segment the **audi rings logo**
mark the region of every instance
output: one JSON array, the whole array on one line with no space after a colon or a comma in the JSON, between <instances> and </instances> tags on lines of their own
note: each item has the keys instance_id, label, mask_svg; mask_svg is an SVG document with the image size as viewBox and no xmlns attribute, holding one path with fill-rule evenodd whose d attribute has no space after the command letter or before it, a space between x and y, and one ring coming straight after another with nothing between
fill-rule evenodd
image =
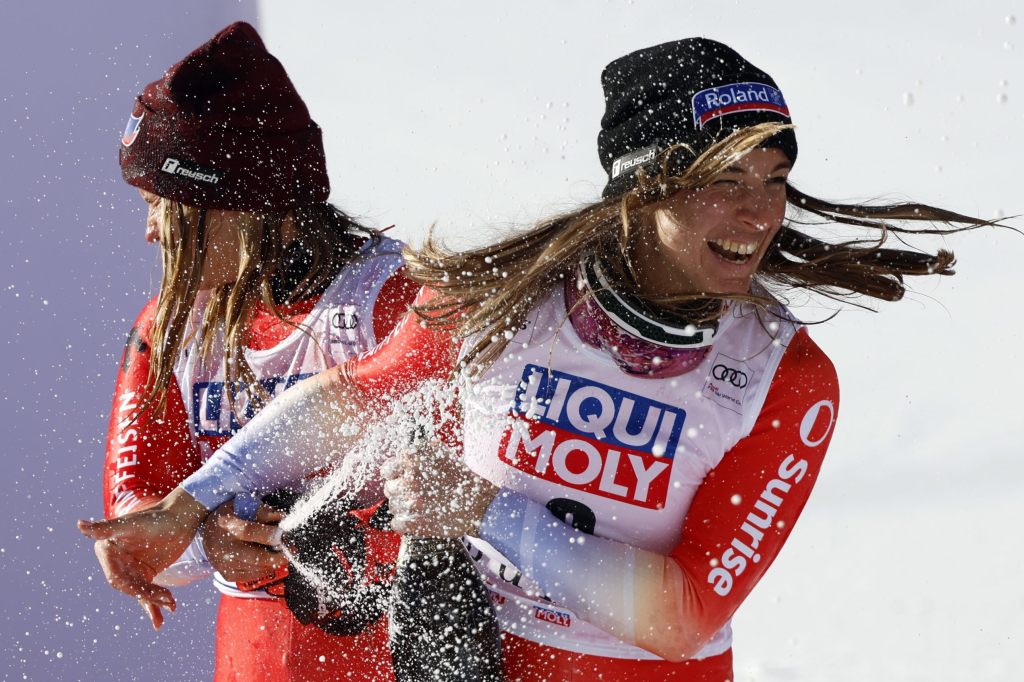
<instances>
[{"instance_id":1,"label":"audi rings logo","mask_svg":"<svg viewBox=\"0 0 1024 682\"><path fill-rule=\"evenodd\" d=\"M336 312L332 318L332 326L346 330L353 330L357 328L359 323L359 317L354 306L344 306L343 310Z\"/></svg>"},{"instance_id":2,"label":"audi rings logo","mask_svg":"<svg viewBox=\"0 0 1024 682\"><path fill-rule=\"evenodd\" d=\"M708 364L707 374L701 395L723 408L738 414L743 414L743 407L747 391L753 381L754 371L744 360L732 357L720 352L715 354Z\"/></svg>"},{"instance_id":3,"label":"audi rings logo","mask_svg":"<svg viewBox=\"0 0 1024 682\"><path fill-rule=\"evenodd\" d=\"M747 374L737 369L729 367L723 364L716 364L712 370L712 377L717 380L727 382L733 386L741 389L746 387L748 383L748 378Z\"/></svg>"}]
</instances>

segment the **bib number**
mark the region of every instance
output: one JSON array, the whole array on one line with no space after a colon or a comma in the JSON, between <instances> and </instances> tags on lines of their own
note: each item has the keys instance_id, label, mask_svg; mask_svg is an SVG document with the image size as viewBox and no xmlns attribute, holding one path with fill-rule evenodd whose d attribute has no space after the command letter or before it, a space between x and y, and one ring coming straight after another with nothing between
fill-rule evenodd
<instances>
[{"instance_id":1,"label":"bib number","mask_svg":"<svg viewBox=\"0 0 1024 682\"><path fill-rule=\"evenodd\" d=\"M549 501L546 505L547 509L562 521L576 530L593 535L596 525L596 515L588 506L578 501L562 498L556 498Z\"/></svg>"}]
</instances>

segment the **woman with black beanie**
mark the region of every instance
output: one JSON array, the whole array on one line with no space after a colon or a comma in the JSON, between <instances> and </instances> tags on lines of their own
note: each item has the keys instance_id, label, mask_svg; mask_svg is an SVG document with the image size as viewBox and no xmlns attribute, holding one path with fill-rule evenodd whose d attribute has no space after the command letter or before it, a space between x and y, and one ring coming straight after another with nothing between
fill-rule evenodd
<instances>
[{"instance_id":1,"label":"woman with black beanie","mask_svg":"<svg viewBox=\"0 0 1024 682\"><path fill-rule=\"evenodd\" d=\"M602 75L606 106L597 148L608 179L602 199L491 246L456 254L432 242L406 251L407 273L424 286L415 311L379 348L309 380L258 416L159 505L128 522L83 524L85 533L123 542L122 556L161 563L167 560L147 539L188 536L209 512L237 492L290 480L331 460L309 446L328 435L341 454L354 449L361 439L350 429L387 411L396 397L454 377L458 393L450 422L427 447L402 448L381 470L397 530L412 537L462 537L488 586L503 630L504 675L508 680L733 680L730 618L778 555L810 495L835 428L840 391L834 366L784 302L797 289L828 296L900 300L907 276L952 275L953 255L891 247L890 239L984 227L988 222L922 204L844 205L817 200L788 183L798 150L790 110L779 83L733 50L711 39L690 38L636 51L610 63ZM804 226L811 220L866 232L860 240L810 235Z\"/></svg>"}]
</instances>

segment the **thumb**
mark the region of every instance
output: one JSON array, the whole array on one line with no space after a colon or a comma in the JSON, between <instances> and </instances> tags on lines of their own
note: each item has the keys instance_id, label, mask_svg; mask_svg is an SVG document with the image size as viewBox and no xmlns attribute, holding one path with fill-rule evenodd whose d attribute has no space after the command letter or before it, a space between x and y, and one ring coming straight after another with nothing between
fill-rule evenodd
<instances>
[{"instance_id":1,"label":"thumb","mask_svg":"<svg viewBox=\"0 0 1024 682\"><path fill-rule=\"evenodd\" d=\"M107 520L88 520L80 519L77 523L78 529L87 537L94 540L112 539L118 536L118 531L120 527L119 519Z\"/></svg>"}]
</instances>

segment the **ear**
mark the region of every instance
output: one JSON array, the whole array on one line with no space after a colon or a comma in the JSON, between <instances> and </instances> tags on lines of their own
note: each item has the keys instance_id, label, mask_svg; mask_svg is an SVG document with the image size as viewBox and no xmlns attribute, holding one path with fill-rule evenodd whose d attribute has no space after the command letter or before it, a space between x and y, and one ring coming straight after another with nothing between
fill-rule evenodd
<instances>
[{"instance_id":1,"label":"ear","mask_svg":"<svg viewBox=\"0 0 1024 682\"><path fill-rule=\"evenodd\" d=\"M298 229L295 223L293 212L288 212L282 220L280 227L281 243L286 246L296 239L298 238Z\"/></svg>"}]
</instances>

